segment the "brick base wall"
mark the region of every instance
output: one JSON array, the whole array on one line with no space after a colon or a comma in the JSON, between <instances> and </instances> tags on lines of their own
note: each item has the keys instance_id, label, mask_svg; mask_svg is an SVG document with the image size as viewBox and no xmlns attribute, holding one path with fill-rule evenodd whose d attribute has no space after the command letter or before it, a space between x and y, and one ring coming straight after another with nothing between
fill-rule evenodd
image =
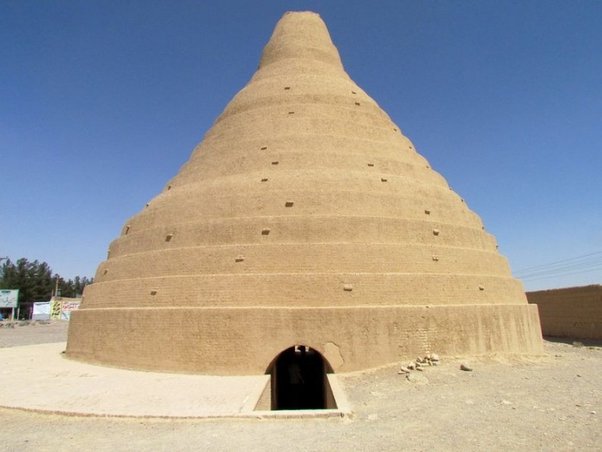
<instances>
[{"instance_id":1,"label":"brick base wall","mask_svg":"<svg viewBox=\"0 0 602 452\"><path fill-rule=\"evenodd\" d=\"M272 361L282 351L296 344L309 346L319 351L336 372L347 372L374 367L433 352L442 355L474 355L494 353L511 354L543 354L537 307L532 305L482 305L456 306L397 306L322 308L175 308L153 309L86 309L74 312L71 320L67 350L67 357L88 362L127 368L222 375L263 374Z\"/></svg>"}]
</instances>

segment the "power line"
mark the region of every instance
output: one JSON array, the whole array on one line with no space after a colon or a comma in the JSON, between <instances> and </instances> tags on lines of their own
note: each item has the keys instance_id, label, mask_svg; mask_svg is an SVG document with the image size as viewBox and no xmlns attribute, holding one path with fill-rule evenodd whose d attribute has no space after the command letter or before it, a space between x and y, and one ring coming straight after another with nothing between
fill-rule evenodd
<instances>
[{"instance_id":1,"label":"power line","mask_svg":"<svg viewBox=\"0 0 602 452\"><path fill-rule=\"evenodd\" d=\"M582 261L560 266L556 266L547 268L543 268L539 270L535 271L521 273L517 273L518 276L527 277L533 276L541 274L554 273L561 273L569 271L583 270L596 267L602 265L602 259L589 259L591 260Z\"/></svg>"},{"instance_id":2,"label":"power line","mask_svg":"<svg viewBox=\"0 0 602 452\"><path fill-rule=\"evenodd\" d=\"M521 278L520 279L524 281L533 281L543 279L553 278L561 276L566 276L570 275L587 273L595 271L602 270L602 266L598 268L594 268L587 270L572 272L565 273L561 274L552 274L544 276L525 277Z\"/></svg>"},{"instance_id":3,"label":"power line","mask_svg":"<svg viewBox=\"0 0 602 452\"><path fill-rule=\"evenodd\" d=\"M524 268L515 272L516 277L525 280L530 280L543 279L558 276L564 276L591 272L602 268L602 252L594 252L575 257Z\"/></svg>"},{"instance_id":4,"label":"power line","mask_svg":"<svg viewBox=\"0 0 602 452\"><path fill-rule=\"evenodd\" d=\"M588 257L593 256L598 256L598 255L602 256L602 251L595 252L586 254L574 257L539 265L528 267L526 267L516 271L516 273L522 273L537 269L541 267L546 267L564 263L571 261L578 260Z\"/></svg>"}]
</instances>

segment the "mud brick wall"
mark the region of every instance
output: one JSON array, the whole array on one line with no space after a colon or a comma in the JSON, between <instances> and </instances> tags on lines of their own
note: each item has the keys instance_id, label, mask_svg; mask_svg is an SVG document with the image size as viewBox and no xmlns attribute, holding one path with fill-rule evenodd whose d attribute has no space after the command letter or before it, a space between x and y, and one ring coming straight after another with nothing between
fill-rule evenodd
<instances>
[{"instance_id":1,"label":"mud brick wall","mask_svg":"<svg viewBox=\"0 0 602 452\"><path fill-rule=\"evenodd\" d=\"M547 336L566 337L589 339L602 339L602 285L592 285L591 286L575 287L559 289L527 292L527 296L529 303L537 304L542 327L543 334Z\"/></svg>"}]
</instances>

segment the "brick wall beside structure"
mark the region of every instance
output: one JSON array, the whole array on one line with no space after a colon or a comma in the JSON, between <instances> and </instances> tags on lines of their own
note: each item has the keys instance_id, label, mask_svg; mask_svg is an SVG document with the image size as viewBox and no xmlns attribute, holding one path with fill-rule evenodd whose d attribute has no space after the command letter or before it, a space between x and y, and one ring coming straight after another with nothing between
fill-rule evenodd
<instances>
[{"instance_id":1,"label":"brick wall beside structure","mask_svg":"<svg viewBox=\"0 0 602 452\"><path fill-rule=\"evenodd\" d=\"M543 334L547 336L582 338L586 339L602 339L602 285L592 285L588 286L527 292L527 296L529 303L538 305L539 313Z\"/></svg>"}]
</instances>

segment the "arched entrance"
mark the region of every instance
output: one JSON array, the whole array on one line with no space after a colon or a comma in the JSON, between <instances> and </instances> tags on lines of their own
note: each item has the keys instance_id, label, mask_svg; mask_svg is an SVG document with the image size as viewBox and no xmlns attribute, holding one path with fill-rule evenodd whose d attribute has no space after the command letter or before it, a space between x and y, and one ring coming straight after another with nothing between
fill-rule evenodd
<instances>
[{"instance_id":1,"label":"arched entrance","mask_svg":"<svg viewBox=\"0 0 602 452\"><path fill-rule=\"evenodd\" d=\"M332 373L332 369L324 357L317 351L305 345L296 345L281 352L270 365L266 373L271 374L271 410L323 409L330 408L332 398L326 374Z\"/></svg>"}]
</instances>

